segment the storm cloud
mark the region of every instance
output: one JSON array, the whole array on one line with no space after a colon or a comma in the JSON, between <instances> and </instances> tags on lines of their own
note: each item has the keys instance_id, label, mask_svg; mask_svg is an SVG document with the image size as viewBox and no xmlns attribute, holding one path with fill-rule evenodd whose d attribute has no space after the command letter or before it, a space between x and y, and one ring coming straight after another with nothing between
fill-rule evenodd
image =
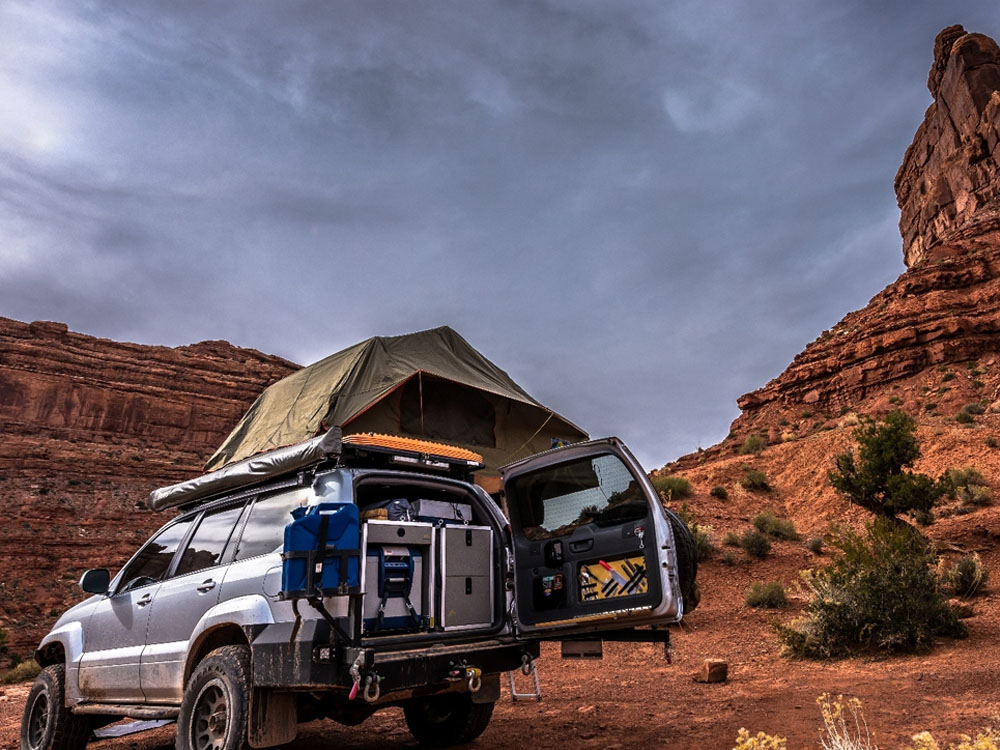
<instances>
[{"instance_id":1,"label":"storm cloud","mask_svg":"<svg viewBox=\"0 0 1000 750\"><path fill-rule=\"evenodd\" d=\"M220 337L306 364L362 339L449 324L545 403L596 435L619 434L650 468L725 436L740 395L778 375L796 352L903 272L892 178L930 100L925 84L935 33L953 22L995 36L1000 32L995 2L779 2L703 3L546 1L454 2L85 3L5 0L0 15L0 316L64 321L77 331L123 340L173 345Z\"/></svg>"}]
</instances>

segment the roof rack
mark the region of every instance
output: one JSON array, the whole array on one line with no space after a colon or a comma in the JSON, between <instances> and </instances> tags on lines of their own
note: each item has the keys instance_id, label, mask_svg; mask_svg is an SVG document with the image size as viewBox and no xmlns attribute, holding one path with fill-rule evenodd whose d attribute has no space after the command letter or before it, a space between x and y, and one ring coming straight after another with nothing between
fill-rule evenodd
<instances>
[{"instance_id":1,"label":"roof rack","mask_svg":"<svg viewBox=\"0 0 1000 750\"><path fill-rule=\"evenodd\" d=\"M155 511L181 506L186 506L212 499L226 491L251 487L262 482L315 466L332 458L339 458L339 465L355 467L387 467L404 470L441 472L453 477L464 478L484 467L483 456L466 449L437 442L373 433L357 434L343 437L341 428L335 426L324 434L298 444L275 449L226 466L216 471L150 492L148 507Z\"/></svg>"}]
</instances>

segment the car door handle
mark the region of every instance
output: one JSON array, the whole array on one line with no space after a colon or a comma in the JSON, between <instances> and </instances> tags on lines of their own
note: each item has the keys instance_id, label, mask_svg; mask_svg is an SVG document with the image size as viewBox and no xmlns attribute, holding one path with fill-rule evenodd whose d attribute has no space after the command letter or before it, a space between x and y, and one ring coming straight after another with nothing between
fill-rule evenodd
<instances>
[{"instance_id":1,"label":"car door handle","mask_svg":"<svg viewBox=\"0 0 1000 750\"><path fill-rule=\"evenodd\" d=\"M211 590L215 588L216 584L214 580L210 579L205 581L196 588L201 593L206 593Z\"/></svg>"},{"instance_id":2,"label":"car door handle","mask_svg":"<svg viewBox=\"0 0 1000 750\"><path fill-rule=\"evenodd\" d=\"M593 547L594 539L584 539L586 540L574 541L569 543L570 552L577 553L584 552L589 550Z\"/></svg>"},{"instance_id":3,"label":"car door handle","mask_svg":"<svg viewBox=\"0 0 1000 750\"><path fill-rule=\"evenodd\" d=\"M136 606L140 608L144 607L151 603L152 599L152 595L148 593L145 595L136 602Z\"/></svg>"}]
</instances>

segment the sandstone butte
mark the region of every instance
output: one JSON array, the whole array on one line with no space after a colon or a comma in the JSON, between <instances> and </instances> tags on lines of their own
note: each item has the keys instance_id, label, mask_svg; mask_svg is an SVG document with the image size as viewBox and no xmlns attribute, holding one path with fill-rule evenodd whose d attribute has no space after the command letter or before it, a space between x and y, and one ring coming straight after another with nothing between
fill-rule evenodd
<instances>
[{"instance_id":1,"label":"sandstone butte","mask_svg":"<svg viewBox=\"0 0 1000 750\"><path fill-rule=\"evenodd\" d=\"M925 454L918 468L935 474L951 466L977 466L992 483L1000 466L1000 450L988 446L1000 423L1000 365L1000 177L997 167L1000 132L1000 51L991 39L953 26L938 34L928 86L934 98L895 179L906 272L860 309L820 335L776 379L738 400L742 412L721 444L666 465L662 472L681 472L693 481L697 492L691 503L699 520L729 524L769 505L792 517L803 532L824 531L828 521L852 515L826 484L832 455L848 446L856 418L902 408L917 417ZM293 363L218 341L173 349L118 343L69 332L64 324L0 321L0 497L6 517L0 528L0 624L11 630L11 650L25 655L63 607L80 598L75 581L88 566L118 566L163 519L142 509L149 488L193 475L262 388L295 369ZM1000 537L995 508L962 517L968 534ZM775 490L764 498L740 489L739 480L748 468L765 469ZM739 455L739 447L751 433L766 437L768 445L759 456ZM971 402L987 408L970 426L956 423L954 414ZM708 495L715 484L728 488L728 502Z\"/></svg>"}]
</instances>

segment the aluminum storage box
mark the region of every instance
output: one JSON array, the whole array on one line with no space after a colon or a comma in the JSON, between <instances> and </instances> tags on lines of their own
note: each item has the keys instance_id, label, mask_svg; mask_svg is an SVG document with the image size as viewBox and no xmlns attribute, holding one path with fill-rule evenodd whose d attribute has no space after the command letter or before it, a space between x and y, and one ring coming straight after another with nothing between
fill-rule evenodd
<instances>
[{"instance_id":1,"label":"aluminum storage box","mask_svg":"<svg viewBox=\"0 0 1000 750\"><path fill-rule=\"evenodd\" d=\"M446 525L438 530L441 555L441 578L443 584L440 619L444 630L483 628L492 624L494 616L494 564L493 533L490 527L476 526Z\"/></svg>"}]
</instances>

